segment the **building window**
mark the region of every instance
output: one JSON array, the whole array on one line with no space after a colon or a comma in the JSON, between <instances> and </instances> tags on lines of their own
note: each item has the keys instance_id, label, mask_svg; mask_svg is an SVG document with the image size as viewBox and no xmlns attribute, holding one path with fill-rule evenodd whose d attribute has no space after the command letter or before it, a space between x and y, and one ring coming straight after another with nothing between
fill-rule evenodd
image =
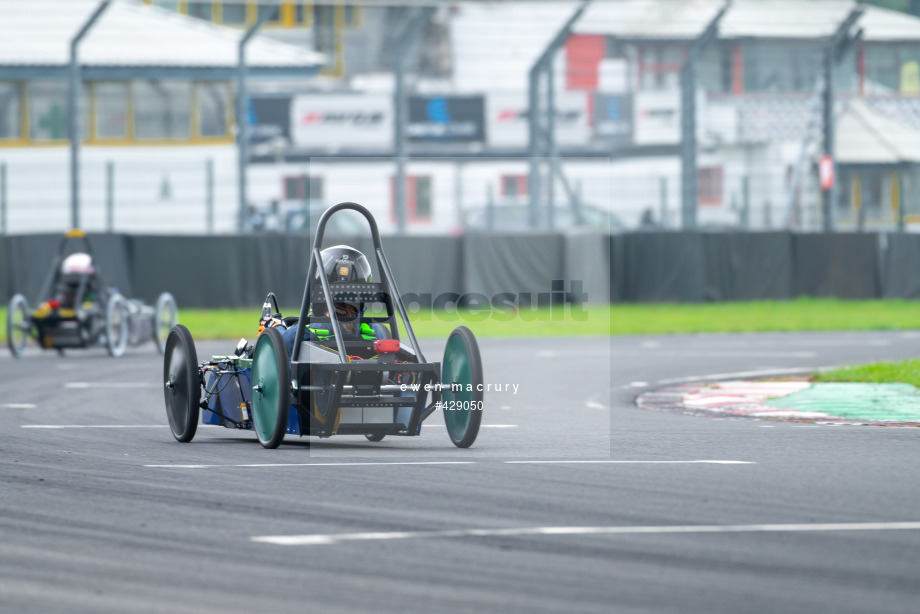
<instances>
[{"instance_id":1,"label":"building window","mask_svg":"<svg viewBox=\"0 0 920 614\"><path fill-rule=\"evenodd\" d=\"M698 171L698 201L701 206L717 206L722 204L723 200L723 169L720 167L701 167Z\"/></svg>"},{"instance_id":2,"label":"building window","mask_svg":"<svg viewBox=\"0 0 920 614\"><path fill-rule=\"evenodd\" d=\"M406 193L407 221L412 222L430 222L432 218L433 205L432 180L431 176L408 176L406 183ZM391 180L391 220L396 220L395 176Z\"/></svg>"},{"instance_id":3,"label":"building window","mask_svg":"<svg viewBox=\"0 0 920 614\"><path fill-rule=\"evenodd\" d=\"M96 83L93 87L94 104L93 102L95 133L93 137L101 139L124 139L127 135L127 121L128 105L127 100L128 92L127 83Z\"/></svg>"},{"instance_id":4,"label":"building window","mask_svg":"<svg viewBox=\"0 0 920 614\"><path fill-rule=\"evenodd\" d=\"M346 27L351 28L355 28L360 27L361 7L349 4L344 7L344 19Z\"/></svg>"},{"instance_id":5,"label":"building window","mask_svg":"<svg viewBox=\"0 0 920 614\"><path fill-rule=\"evenodd\" d=\"M207 21L211 21L213 12L211 2L187 2L186 6L188 15L202 19Z\"/></svg>"},{"instance_id":6,"label":"building window","mask_svg":"<svg viewBox=\"0 0 920 614\"><path fill-rule=\"evenodd\" d=\"M29 132L31 140L40 141L65 140L69 137L68 128L68 114L67 93L68 85L65 80L58 81L30 81L28 85L29 99ZM85 118L85 92L81 94L78 104L78 118ZM81 121L81 134L86 137L86 123Z\"/></svg>"},{"instance_id":7,"label":"building window","mask_svg":"<svg viewBox=\"0 0 920 614\"><path fill-rule=\"evenodd\" d=\"M240 3L223 3L221 11L221 20L224 25L244 25L247 21L247 5Z\"/></svg>"},{"instance_id":8,"label":"building window","mask_svg":"<svg viewBox=\"0 0 920 614\"><path fill-rule=\"evenodd\" d=\"M228 132L227 128L230 103L230 93L228 88L225 84L207 83L198 83L197 88L197 105L199 136L208 138L221 137L227 136Z\"/></svg>"},{"instance_id":9,"label":"building window","mask_svg":"<svg viewBox=\"0 0 920 614\"><path fill-rule=\"evenodd\" d=\"M191 84L187 82L140 81L133 84L135 134L138 139L189 139L190 133Z\"/></svg>"},{"instance_id":10,"label":"building window","mask_svg":"<svg viewBox=\"0 0 920 614\"><path fill-rule=\"evenodd\" d=\"M328 76L340 76L343 70L342 45L344 18L344 7L338 3L337 5L319 5L315 7L314 14L315 19L313 26L315 47L317 51L324 54L328 58L322 73Z\"/></svg>"},{"instance_id":11,"label":"building window","mask_svg":"<svg viewBox=\"0 0 920 614\"><path fill-rule=\"evenodd\" d=\"M822 65L822 53L820 44L764 41L751 41L743 43L742 56L743 89L747 92L803 92L812 91Z\"/></svg>"},{"instance_id":12,"label":"building window","mask_svg":"<svg viewBox=\"0 0 920 614\"><path fill-rule=\"evenodd\" d=\"M660 44L641 46L638 51L639 55L639 61L638 66L640 89L645 90L674 90L679 88L679 75L686 60L686 48L682 45L671 45Z\"/></svg>"},{"instance_id":13,"label":"building window","mask_svg":"<svg viewBox=\"0 0 920 614\"><path fill-rule=\"evenodd\" d=\"M265 18L264 24L269 25L277 25L281 23L281 9L280 5L274 5L258 4L258 18Z\"/></svg>"},{"instance_id":14,"label":"building window","mask_svg":"<svg viewBox=\"0 0 920 614\"><path fill-rule=\"evenodd\" d=\"M323 198L323 178L318 176L303 175L289 176L284 178L284 200L297 200L301 201L306 200L317 202L322 202Z\"/></svg>"},{"instance_id":15,"label":"building window","mask_svg":"<svg viewBox=\"0 0 920 614\"><path fill-rule=\"evenodd\" d=\"M527 196L528 178L526 175L502 175L501 180L501 196L506 199L514 199Z\"/></svg>"},{"instance_id":16,"label":"building window","mask_svg":"<svg viewBox=\"0 0 920 614\"><path fill-rule=\"evenodd\" d=\"M20 118L21 120L21 97L20 86L18 83L0 82L0 139L19 139L21 135Z\"/></svg>"},{"instance_id":17,"label":"building window","mask_svg":"<svg viewBox=\"0 0 920 614\"><path fill-rule=\"evenodd\" d=\"M892 93L915 94L920 92L920 45L912 44L867 44L865 48L865 92L870 93Z\"/></svg>"},{"instance_id":18,"label":"building window","mask_svg":"<svg viewBox=\"0 0 920 614\"><path fill-rule=\"evenodd\" d=\"M430 220L432 215L432 183L430 175L423 177L414 177L414 182L412 198L410 201L410 219L414 221Z\"/></svg>"}]
</instances>

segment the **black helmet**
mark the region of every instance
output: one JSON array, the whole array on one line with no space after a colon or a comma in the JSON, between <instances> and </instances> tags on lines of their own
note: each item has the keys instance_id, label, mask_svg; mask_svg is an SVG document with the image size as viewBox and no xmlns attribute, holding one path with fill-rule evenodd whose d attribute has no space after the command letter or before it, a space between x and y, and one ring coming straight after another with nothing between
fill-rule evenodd
<instances>
[{"instance_id":1,"label":"black helmet","mask_svg":"<svg viewBox=\"0 0 920 614\"><path fill-rule=\"evenodd\" d=\"M323 265L323 274L330 283L339 282L370 283L372 279L372 271L368 260L360 251L345 245L339 245L324 249L321 253ZM362 312L364 307L363 302L346 302L346 304L351 305L357 310L358 314ZM325 307L325 303L316 303L313 307L314 314Z\"/></svg>"}]
</instances>

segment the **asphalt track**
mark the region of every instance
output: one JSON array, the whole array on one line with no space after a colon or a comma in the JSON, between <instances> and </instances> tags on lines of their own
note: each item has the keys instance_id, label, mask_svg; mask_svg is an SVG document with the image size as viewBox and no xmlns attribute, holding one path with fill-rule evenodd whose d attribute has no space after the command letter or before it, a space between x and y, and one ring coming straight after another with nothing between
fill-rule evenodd
<instances>
[{"instance_id":1,"label":"asphalt track","mask_svg":"<svg viewBox=\"0 0 920 614\"><path fill-rule=\"evenodd\" d=\"M262 450L251 433L203 427L190 445L174 442L167 427L160 385L161 359L149 344L114 360L98 350L63 357L33 349L19 361L0 355L0 612L708 612L917 612L920 601L920 429L814 425L696 417L637 409L637 392L691 378L714 379L917 355L920 333L880 333L711 335L481 342L487 382L519 385L518 391L487 394L486 425L473 449L459 450L450 445L440 417L432 416L419 438L388 438L377 445L356 437L293 441L274 451ZM199 343L199 356L230 350L232 343ZM440 356L443 343L422 344L432 356Z\"/></svg>"}]
</instances>

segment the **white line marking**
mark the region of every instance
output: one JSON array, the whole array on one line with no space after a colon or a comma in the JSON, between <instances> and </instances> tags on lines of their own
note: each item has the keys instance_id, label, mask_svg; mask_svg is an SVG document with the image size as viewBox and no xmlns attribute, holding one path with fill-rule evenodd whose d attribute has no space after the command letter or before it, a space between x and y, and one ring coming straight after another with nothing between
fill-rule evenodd
<instances>
[{"instance_id":1,"label":"white line marking","mask_svg":"<svg viewBox=\"0 0 920 614\"><path fill-rule=\"evenodd\" d=\"M688 350L684 351L668 352L669 356L688 358L744 358L748 357L753 358L813 358L817 356L817 352L811 351L759 351L755 350L751 351L739 350Z\"/></svg>"},{"instance_id":2,"label":"white line marking","mask_svg":"<svg viewBox=\"0 0 920 614\"><path fill-rule=\"evenodd\" d=\"M63 387L70 389L108 388L126 388L126 389L142 387L160 387L161 384L146 382L66 382Z\"/></svg>"},{"instance_id":3,"label":"white line marking","mask_svg":"<svg viewBox=\"0 0 920 614\"><path fill-rule=\"evenodd\" d=\"M173 464L158 464L144 465L144 467L153 468L177 468L188 469L211 468L263 468L286 467L359 466L404 465L448 465L475 464L477 461L418 461L416 462L350 462L328 463L276 463L254 464L230 464L226 465L208 464L195 464L191 465Z\"/></svg>"},{"instance_id":4,"label":"white line marking","mask_svg":"<svg viewBox=\"0 0 920 614\"><path fill-rule=\"evenodd\" d=\"M40 424L36 425L21 425L21 428L38 429L104 429L127 428L169 428L169 425L134 425L122 424L100 425L53 425ZM199 427L206 426L211 425L199 425Z\"/></svg>"},{"instance_id":5,"label":"white line marking","mask_svg":"<svg viewBox=\"0 0 920 614\"><path fill-rule=\"evenodd\" d=\"M684 383L707 380L732 379L770 375L805 373L810 373L821 369L814 367L808 368L774 368L728 373L724 373L685 377L660 380L656 384L661 385Z\"/></svg>"},{"instance_id":6,"label":"white line marking","mask_svg":"<svg viewBox=\"0 0 920 614\"><path fill-rule=\"evenodd\" d=\"M6 404L0 404L0 408L1 407L12 409L31 409L36 408L36 404L20 403L8 403Z\"/></svg>"},{"instance_id":7,"label":"white line marking","mask_svg":"<svg viewBox=\"0 0 920 614\"><path fill-rule=\"evenodd\" d=\"M648 386L648 382L642 381L634 381L629 384L629 387L633 387L640 388Z\"/></svg>"},{"instance_id":8,"label":"white line marking","mask_svg":"<svg viewBox=\"0 0 920 614\"><path fill-rule=\"evenodd\" d=\"M920 530L920 522L889 522L882 523L766 524L744 525L689 525L594 527L540 527L493 529L473 529L441 531L374 532L360 533L255 536L249 539L253 542L287 546L330 545L350 541L392 540L422 538L497 537L581 535L699 534L710 533L815 532L902 530Z\"/></svg>"},{"instance_id":9,"label":"white line marking","mask_svg":"<svg viewBox=\"0 0 920 614\"><path fill-rule=\"evenodd\" d=\"M607 409L607 407L600 403L594 401L590 401L586 403L586 407L592 409L598 409L603 410Z\"/></svg>"},{"instance_id":10,"label":"white line marking","mask_svg":"<svg viewBox=\"0 0 920 614\"><path fill-rule=\"evenodd\" d=\"M757 464L757 462L729 460L522 460L520 461L505 461L506 464L717 464L724 465L747 464Z\"/></svg>"},{"instance_id":11,"label":"white line marking","mask_svg":"<svg viewBox=\"0 0 920 614\"><path fill-rule=\"evenodd\" d=\"M759 428L774 428L774 425L758 425Z\"/></svg>"},{"instance_id":12,"label":"white line marking","mask_svg":"<svg viewBox=\"0 0 920 614\"><path fill-rule=\"evenodd\" d=\"M515 428L519 425L511 424L490 424L486 425L480 425L480 428Z\"/></svg>"}]
</instances>

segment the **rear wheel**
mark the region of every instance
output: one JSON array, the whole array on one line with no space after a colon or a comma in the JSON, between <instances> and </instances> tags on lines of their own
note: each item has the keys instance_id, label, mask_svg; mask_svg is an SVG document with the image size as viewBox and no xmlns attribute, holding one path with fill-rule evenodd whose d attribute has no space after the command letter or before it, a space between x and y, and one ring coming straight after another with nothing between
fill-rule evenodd
<instances>
[{"instance_id":1,"label":"rear wheel","mask_svg":"<svg viewBox=\"0 0 920 614\"><path fill-rule=\"evenodd\" d=\"M109 296L106 306L106 317L105 324L106 346L109 354L114 357L121 357L126 350L128 338L128 313L127 302L122 295L116 293Z\"/></svg>"},{"instance_id":2,"label":"rear wheel","mask_svg":"<svg viewBox=\"0 0 920 614\"><path fill-rule=\"evenodd\" d=\"M201 392L196 349L188 329L181 325L176 325L170 332L166 339L164 357L164 369L163 373L167 416L172 433L178 442L190 442L195 435L199 418Z\"/></svg>"},{"instance_id":3,"label":"rear wheel","mask_svg":"<svg viewBox=\"0 0 920 614\"><path fill-rule=\"evenodd\" d=\"M459 326L451 333L446 344L442 366L442 407L449 436L455 445L462 448L469 447L476 439L481 423L483 400L483 373L480 352L473 333L467 327Z\"/></svg>"},{"instance_id":4,"label":"rear wheel","mask_svg":"<svg viewBox=\"0 0 920 614\"><path fill-rule=\"evenodd\" d=\"M253 426L259 441L263 447L271 449L279 446L285 435L289 416L291 397L291 387L290 364L287 352L281 333L276 328L266 328L259 336L253 357L252 370L252 410Z\"/></svg>"},{"instance_id":5,"label":"rear wheel","mask_svg":"<svg viewBox=\"0 0 920 614\"><path fill-rule=\"evenodd\" d=\"M22 354L26 346L29 336L31 328L31 322L29 310L27 302L24 296L20 294L16 294L11 300L8 307L6 326L7 344L13 356L18 357Z\"/></svg>"},{"instance_id":6,"label":"rear wheel","mask_svg":"<svg viewBox=\"0 0 920 614\"><path fill-rule=\"evenodd\" d=\"M166 339L173 327L177 324L178 318L178 313L176 303L174 297L169 293L161 293L156 301L154 326L153 334L157 347L161 354L165 354L165 347Z\"/></svg>"}]
</instances>

